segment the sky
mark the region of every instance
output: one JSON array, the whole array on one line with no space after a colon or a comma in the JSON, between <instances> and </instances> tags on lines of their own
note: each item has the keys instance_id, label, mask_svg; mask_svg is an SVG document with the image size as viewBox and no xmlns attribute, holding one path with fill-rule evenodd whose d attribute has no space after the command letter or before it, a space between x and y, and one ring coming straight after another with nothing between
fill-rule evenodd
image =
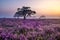
<instances>
[{"instance_id":1,"label":"sky","mask_svg":"<svg viewBox=\"0 0 60 40\"><path fill-rule=\"evenodd\" d=\"M13 16L17 10L17 8L21 8L22 6L26 6L31 7L32 10L36 11L36 12L35 16L39 16L44 15L48 17L48 16L53 17L60 17L60 0L0 0L0 17L13 17Z\"/></svg>"}]
</instances>

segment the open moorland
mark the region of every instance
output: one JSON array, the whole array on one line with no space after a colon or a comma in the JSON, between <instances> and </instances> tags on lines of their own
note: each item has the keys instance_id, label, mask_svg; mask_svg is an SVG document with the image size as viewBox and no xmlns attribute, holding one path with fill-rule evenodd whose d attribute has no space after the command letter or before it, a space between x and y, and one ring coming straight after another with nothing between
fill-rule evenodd
<instances>
[{"instance_id":1,"label":"open moorland","mask_svg":"<svg viewBox=\"0 0 60 40\"><path fill-rule=\"evenodd\" d=\"M60 40L60 19L26 19L26 20L15 18L0 18L0 40Z\"/></svg>"}]
</instances>

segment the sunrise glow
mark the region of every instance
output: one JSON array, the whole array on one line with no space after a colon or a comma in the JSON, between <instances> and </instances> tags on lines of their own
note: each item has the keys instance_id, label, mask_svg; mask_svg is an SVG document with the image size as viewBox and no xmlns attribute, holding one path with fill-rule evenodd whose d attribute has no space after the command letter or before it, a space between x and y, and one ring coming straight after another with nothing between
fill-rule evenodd
<instances>
[{"instance_id":1,"label":"sunrise glow","mask_svg":"<svg viewBox=\"0 0 60 40\"><path fill-rule=\"evenodd\" d=\"M11 16L12 17L16 11L16 10L19 6L21 8L23 6L27 6L31 7L31 9L36 11L36 13L37 11L36 16L40 16L43 15L47 16L60 17L60 0L0 0L0 7L1 5L0 10L0 17L6 17L4 16L9 17Z\"/></svg>"}]
</instances>

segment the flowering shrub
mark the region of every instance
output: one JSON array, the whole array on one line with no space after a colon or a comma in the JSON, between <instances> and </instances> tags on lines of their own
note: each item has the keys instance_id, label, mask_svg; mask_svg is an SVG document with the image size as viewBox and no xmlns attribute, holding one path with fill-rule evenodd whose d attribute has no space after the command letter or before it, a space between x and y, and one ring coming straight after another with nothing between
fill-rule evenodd
<instances>
[{"instance_id":1,"label":"flowering shrub","mask_svg":"<svg viewBox=\"0 0 60 40\"><path fill-rule=\"evenodd\" d=\"M59 18L58 20L54 19L56 20L50 19L45 20L43 19L39 19L41 20L35 19L25 19L27 20L19 19L10 19L6 18L8 19L0 19L0 40L60 40L60 27Z\"/></svg>"}]
</instances>

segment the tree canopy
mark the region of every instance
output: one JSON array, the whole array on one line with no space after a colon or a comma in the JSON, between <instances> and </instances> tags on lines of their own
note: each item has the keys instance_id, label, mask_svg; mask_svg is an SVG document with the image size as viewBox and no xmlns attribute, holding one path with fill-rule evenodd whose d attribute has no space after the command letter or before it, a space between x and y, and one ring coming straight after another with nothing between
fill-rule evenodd
<instances>
[{"instance_id":1,"label":"tree canopy","mask_svg":"<svg viewBox=\"0 0 60 40\"><path fill-rule=\"evenodd\" d=\"M17 8L17 12L15 13L14 17L19 17L23 16L24 18L25 20L26 18L26 16L30 16L36 14L36 12L31 10L30 7L26 7L24 6L21 8Z\"/></svg>"}]
</instances>

